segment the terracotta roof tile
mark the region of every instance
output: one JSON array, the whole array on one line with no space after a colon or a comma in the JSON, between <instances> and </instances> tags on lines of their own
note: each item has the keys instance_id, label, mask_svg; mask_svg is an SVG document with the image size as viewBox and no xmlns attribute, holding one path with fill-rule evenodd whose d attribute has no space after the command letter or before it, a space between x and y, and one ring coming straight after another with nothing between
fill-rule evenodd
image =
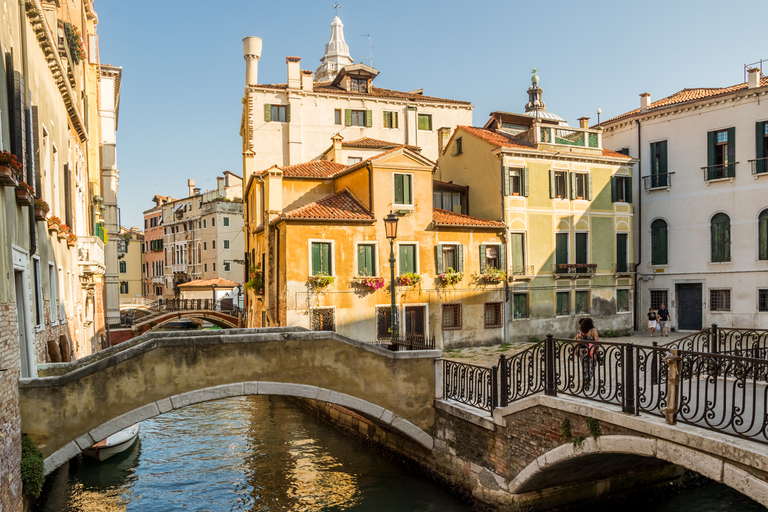
<instances>
[{"instance_id":1,"label":"terracotta roof tile","mask_svg":"<svg viewBox=\"0 0 768 512\"><path fill-rule=\"evenodd\" d=\"M505 228L505 225L501 222L481 219L440 209L433 208L433 220L436 226L471 227Z\"/></svg>"},{"instance_id":2,"label":"terracotta roof tile","mask_svg":"<svg viewBox=\"0 0 768 512\"><path fill-rule=\"evenodd\" d=\"M304 163L281 167L284 177L320 178L321 179L330 178L347 168L348 166L330 161L326 160L315 160ZM267 172L268 169L260 172L260 174Z\"/></svg>"},{"instance_id":3,"label":"terracotta roof tile","mask_svg":"<svg viewBox=\"0 0 768 512\"><path fill-rule=\"evenodd\" d=\"M647 111L651 111L655 109L677 104L709 98L712 98L741 90L747 89L747 82L723 88L701 88L685 89L652 103ZM610 119L601 123L603 125L640 113L642 109L638 108ZM760 87L768 86L768 76L760 78Z\"/></svg>"},{"instance_id":4,"label":"terracotta roof tile","mask_svg":"<svg viewBox=\"0 0 768 512\"><path fill-rule=\"evenodd\" d=\"M181 288L188 287L209 287L213 286L220 287L228 287L230 288L238 286L238 283L226 279L220 278L216 278L212 279L200 280L195 280L184 283L177 285Z\"/></svg>"},{"instance_id":5,"label":"terracotta roof tile","mask_svg":"<svg viewBox=\"0 0 768 512\"><path fill-rule=\"evenodd\" d=\"M395 143L366 137L363 138L342 142L342 147L368 148L377 149L389 149L399 147L403 147L403 143ZM409 145L404 145L409 149L416 151L421 150L418 147Z\"/></svg>"},{"instance_id":6,"label":"terracotta roof tile","mask_svg":"<svg viewBox=\"0 0 768 512\"><path fill-rule=\"evenodd\" d=\"M510 134L502 132L469 126L458 126L457 128L461 129L486 141L499 147L504 147L526 149L536 149L533 145L525 141L519 139Z\"/></svg>"},{"instance_id":7,"label":"terracotta roof tile","mask_svg":"<svg viewBox=\"0 0 768 512\"><path fill-rule=\"evenodd\" d=\"M332 220L374 220L373 216L346 190L342 191L305 205L283 214L282 218L301 219Z\"/></svg>"},{"instance_id":8,"label":"terracotta roof tile","mask_svg":"<svg viewBox=\"0 0 768 512\"><path fill-rule=\"evenodd\" d=\"M420 102L437 103L447 103L451 104L471 106L470 102L426 96L418 93L398 91L371 86L368 93L352 91L348 91L340 87L331 85L331 81L315 82L313 85L313 92L327 94L332 94L356 96L377 97L394 99L409 100ZM258 84L250 87L273 89L287 89L287 84Z\"/></svg>"}]
</instances>

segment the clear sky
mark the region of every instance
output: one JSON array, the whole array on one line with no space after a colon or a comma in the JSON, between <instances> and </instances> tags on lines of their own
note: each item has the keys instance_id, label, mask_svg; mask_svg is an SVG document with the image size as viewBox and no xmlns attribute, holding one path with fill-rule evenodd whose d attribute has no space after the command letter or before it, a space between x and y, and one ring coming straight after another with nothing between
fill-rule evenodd
<instances>
[{"instance_id":1,"label":"clear sky","mask_svg":"<svg viewBox=\"0 0 768 512\"><path fill-rule=\"evenodd\" d=\"M474 124L482 126L492 110L523 112L532 68L537 67L546 107L576 126L578 117L589 116L596 123L596 108L602 108L601 121L640 106L639 93L650 92L654 101L684 88L727 86L743 82L743 64L768 58L765 22L768 12L767 0L687 1L503 1L339 0L346 41L355 60L369 63L368 33L373 37L373 66L381 72L374 85L403 91L424 88L424 94L473 102ZM302 57L301 69L315 70L324 51L334 13L333 0L307 1L96 0L101 62L124 68L117 138L120 176L118 201L124 226L143 226L143 211L152 207L153 194L187 197L186 179L193 178L203 190L215 188L216 176L227 170L242 175L241 143L239 129L245 70L241 39L246 36L260 36L264 41L258 76L261 83L286 83L286 55Z\"/></svg>"}]
</instances>

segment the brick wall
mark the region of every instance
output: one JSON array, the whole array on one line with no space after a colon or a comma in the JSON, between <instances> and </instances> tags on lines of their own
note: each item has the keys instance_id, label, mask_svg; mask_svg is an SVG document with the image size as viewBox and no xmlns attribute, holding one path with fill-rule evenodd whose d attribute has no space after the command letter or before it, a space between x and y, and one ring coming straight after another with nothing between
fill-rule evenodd
<instances>
[{"instance_id":1,"label":"brick wall","mask_svg":"<svg viewBox=\"0 0 768 512\"><path fill-rule=\"evenodd\" d=\"M7 368L6 372L0 372L0 511L7 512L16 512L21 510L22 504L22 487L20 477L21 439L18 384L20 376L20 356L17 326L16 308L14 303L0 305L0 368Z\"/></svg>"}]
</instances>

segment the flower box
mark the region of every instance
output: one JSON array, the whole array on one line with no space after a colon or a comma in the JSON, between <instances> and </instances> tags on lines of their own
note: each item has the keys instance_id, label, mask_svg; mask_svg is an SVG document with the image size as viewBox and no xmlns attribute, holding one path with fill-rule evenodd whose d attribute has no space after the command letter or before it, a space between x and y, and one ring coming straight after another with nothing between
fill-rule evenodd
<instances>
[{"instance_id":1,"label":"flower box","mask_svg":"<svg viewBox=\"0 0 768 512\"><path fill-rule=\"evenodd\" d=\"M333 284L335 280L335 277L321 273L315 275L309 276L307 281L310 286L315 289L320 289L325 288Z\"/></svg>"},{"instance_id":2,"label":"flower box","mask_svg":"<svg viewBox=\"0 0 768 512\"><path fill-rule=\"evenodd\" d=\"M50 209L46 201L39 199L34 199L35 216L36 220L45 220L48 213Z\"/></svg>"},{"instance_id":3,"label":"flower box","mask_svg":"<svg viewBox=\"0 0 768 512\"><path fill-rule=\"evenodd\" d=\"M15 190L16 196L16 201L19 205L24 206L32 206L34 203L34 198L27 184L22 182L17 185Z\"/></svg>"},{"instance_id":4,"label":"flower box","mask_svg":"<svg viewBox=\"0 0 768 512\"><path fill-rule=\"evenodd\" d=\"M506 272L498 269L492 268L485 268L482 273L482 277L486 283L499 283L507 279Z\"/></svg>"},{"instance_id":5,"label":"flower box","mask_svg":"<svg viewBox=\"0 0 768 512\"><path fill-rule=\"evenodd\" d=\"M16 186L17 184L14 171L10 166L0 164L0 184L7 186Z\"/></svg>"},{"instance_id":6,"label":"flower box","mask_svg":"<svg viewBox=\"0 0 768 512\"><path fill-rule=\"evenodd\" d=\"M463 273L455 270L449 267L445 272L439 274L438 276L444 285L454 286L463 279Z\"/></svg>"},{"instance_id":7,"label":"flower box","mask_svg":"<svg viewBox=\"0 0 768 512\"><path fill-rule=\"evenodd\" d=\"M58 238L62 240L66 239L67 237L67 232L66 234L63 230L59 230L61 231L58 231Z\"/></svg>"},{"instance_id":8,"label":"flower box","mask_svg":"<svg viewBox=\"0 0 768 512\"><path fill-rule=\"evenodd\" d=\"M414 287L421 282L422 279L420 275L415 273L406 273L397 277L397 286L403 286Z\"/></svg>"},{"instance_id":9,"label":"flower box","mask_svg":"<svg viewBox=\"0 0 768 512\"><path fill-rule=\"evenodd\" d=\"M46 216L45 211L41 208L35 207L34 211L35 213L35 219L40 221L44 221Z\"/></svg>"},{"instance_id":10,"label":"flower box","mask_svg":"<svg viewBox=\"0 0 768 512\"><path fill-rule=\"evenodd\" d=\"M383 277L377 277L360 276L353 278L353 282L358 285L365 286L371 289L371 291L377 291L385 286L385 281Z\"/></svg>"},{"instance_id":11,"label":"flower box","mask_svg":"<svg viewBox=\"0 0 768 512\"><path fill-rule=\"evenodd\" d=\"M70 247L70 248L75 246L76 242L76 240L71 239L67 239L67 246Z\"/></svg>"}]
</instances>

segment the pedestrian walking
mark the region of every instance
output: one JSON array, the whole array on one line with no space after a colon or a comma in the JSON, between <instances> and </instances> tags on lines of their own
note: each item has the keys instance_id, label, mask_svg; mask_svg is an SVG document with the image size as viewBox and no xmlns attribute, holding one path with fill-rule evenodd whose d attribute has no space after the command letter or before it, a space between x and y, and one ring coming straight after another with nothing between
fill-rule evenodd
<instances>
[{"instance_id":1,"label":"pedestrian walking","mask_svg":"<svg viewBox=\"0 0 768 512\"><path fill-rule=\"evenodd\" d=\"M575 339L581 341L578 347L581 356L584 387L584 391L588 391L592 380L594 376L594 369L596 361L597 346L593 343L599 341L598 333L591 318L587 317L579 320L579 330L576 335Z\"/></svg>"},{"instance_id":2,"label":"pedestrian walking","mask_svg":"<svg viewBox=\"0 0 768 512\"><path fill-rule=\"evenodd\" d=\"M654 337L657 326L657 317L656 313L651 306L647 315L647 324L650 331L651 337Z\"/></svg>"},{"instance_id":3,"label":"pedestrian walking","mask_svg":"<svg viewBox=\"0 0 768 512\"><path fill-rule=\"evenodd\" d=\"M661 304L659 309L657 312L657 320L658 328L661 336L667 336L668 338L670 315L669 310L666 309L665 304Z\"/></svg>"}]
</instances>

